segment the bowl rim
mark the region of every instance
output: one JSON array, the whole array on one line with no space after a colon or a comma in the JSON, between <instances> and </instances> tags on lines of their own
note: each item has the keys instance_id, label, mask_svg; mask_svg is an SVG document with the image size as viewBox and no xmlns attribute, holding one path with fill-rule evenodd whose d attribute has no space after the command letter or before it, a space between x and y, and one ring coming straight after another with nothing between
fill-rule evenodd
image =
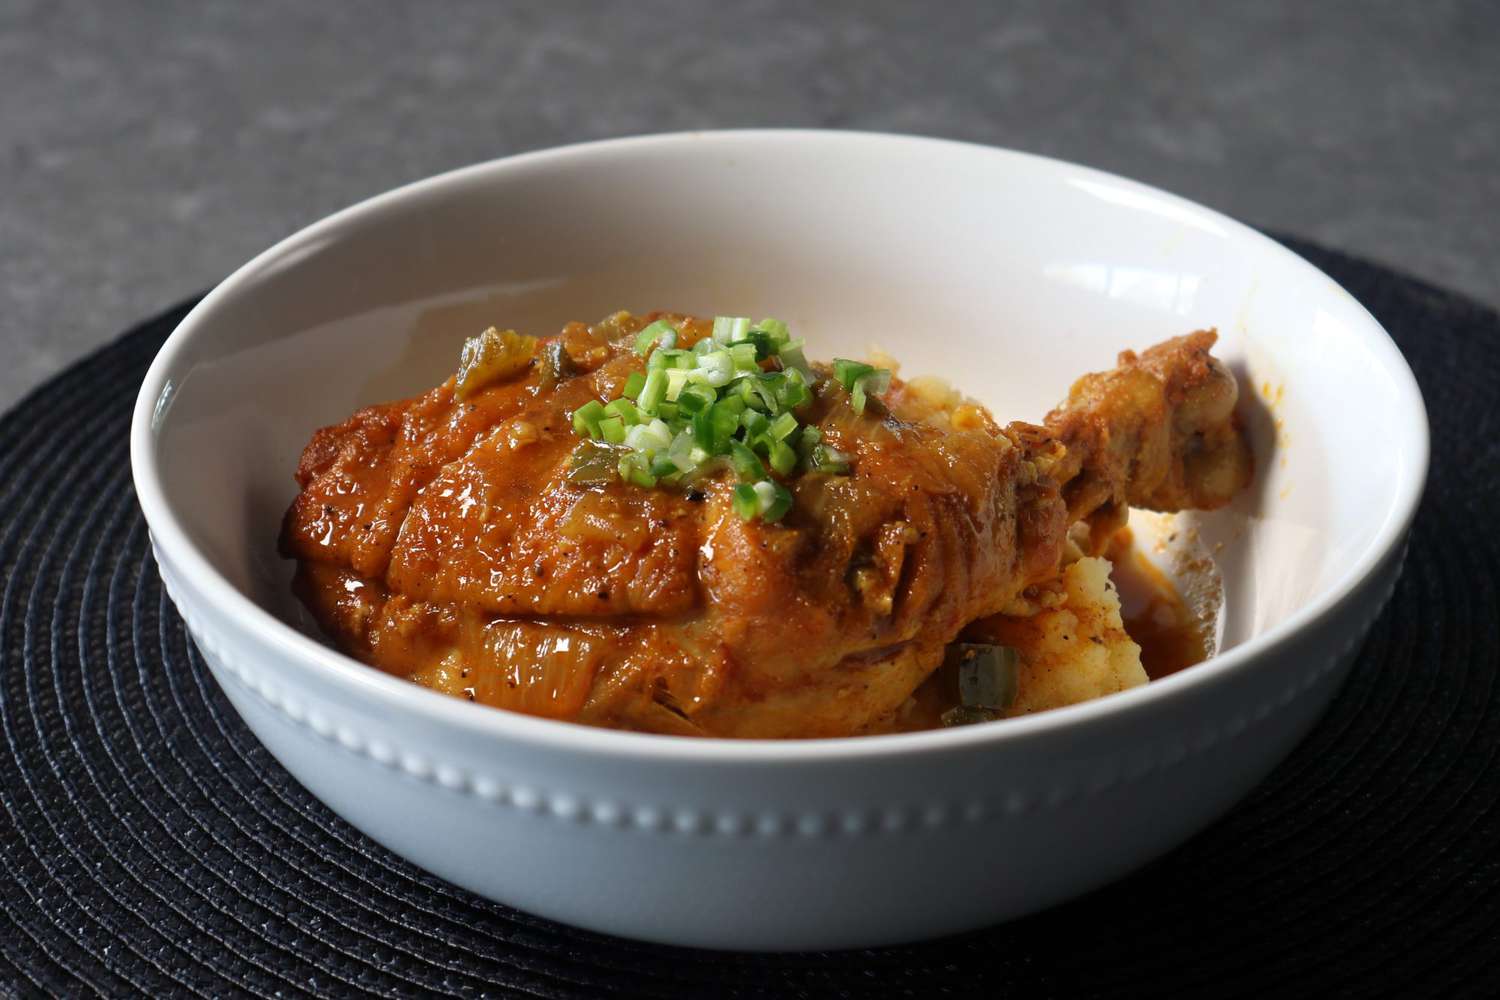
<instances>
[{"instance_id":1,"label":"bowl rim","mask_svg":"<svg viewBox=\"0 0 1500 1000\"><path fill-rule=\"evenodd\" d=\"M1101 184L1154 201L1183 220L1216 226L1229 238L1287 258L1340 287L1320 269L1267 236L1206 206L1128 178L1052 157L977 143L897 133L775 128L662 133L589 141L496 158L423 178L360 201L296 231L244 263L209 292L173 329L147 371L133 411L130 446L134 486L155 545L165 554L185 584L299 668L314 670L333 685L352 688L398 713L412 713L470 735L562 752L609 755L618 758L753 764L799 761L824 763L899 755L946 753L982 745L1011 743L1138 712L1253 668L1252 662L1281 650L1303 632L1332 617L1400 542L1414 517L1425 486L1430 458L1430 426L1418 383L1392 338L1360 302L1343 292L1369 327L1355 330L1369 342L1399 391L1388 403L1405 409L1416 433L1411 473L1400 485L1374 538L1317 598L1265 632L1191 669L1098 699L990 725L891 734L775 740L675 736L616 730L525 715L452 698L373 668L293 628L241 592L209 560L178 521L161 479L156 446L159 402L181 355L209 322L218 305L268 267L334 235L351 222L380 214L412 199L511 171L647 148L682 146L705 152L714 142L824 142L870 146L922 146L949 149L957 155L987 155Z\"/></svg>"}]
</instances>

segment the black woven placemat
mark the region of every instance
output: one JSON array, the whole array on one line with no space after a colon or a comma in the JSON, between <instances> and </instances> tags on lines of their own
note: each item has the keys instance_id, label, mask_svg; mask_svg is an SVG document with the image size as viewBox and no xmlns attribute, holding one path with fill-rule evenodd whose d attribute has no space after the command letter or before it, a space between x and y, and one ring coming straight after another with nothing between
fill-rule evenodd
<instances>
[{"instance_id":1,"label":"black woven placemat","mask_svg":"<svg viewBox=\"0 0 1500 1000\"><path fill-rule=\"evenodd\" d=\"M0 730L0 993L144 995L419 995L841 997L1074 994L1494 994L1500 982L1500 635L1495 524L1500 504L1500 316L1457 297L1338 254L1293 244L1370 306L1409 357L1431 408L1434 468L1401 583L1329 715L1292 757L1232 815L1149 869L1086 898L1028 919L945 941L871 951L784 956L718 954L642 945L566 928L471 896L403 862L344 824L290 778L248 732L211 680L160 587L130 481L127 440L132 401L148 363L187 306L153 319L40 388L0 421Z\"/></svg>"}]
</instances>

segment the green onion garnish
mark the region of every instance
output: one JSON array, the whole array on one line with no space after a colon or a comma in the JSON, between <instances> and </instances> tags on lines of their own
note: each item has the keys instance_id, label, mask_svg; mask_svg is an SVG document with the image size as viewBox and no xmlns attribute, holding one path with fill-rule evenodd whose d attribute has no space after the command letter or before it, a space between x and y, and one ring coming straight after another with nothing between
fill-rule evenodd
<instances>
[{"instance_id":1,"label":"green onion garnish","mask_svg":"<svg viewBox=\"0 0 1500 1000\"><path fill-rule=\"evenodd\" d=\"M851 404L856 414L863 414L869 396L882 394L888 390L892 374L887 369L878 369L871 365L846 359L834 359L833 366L835 379L851 394Z\"/></svg>"},{"instance_id":2,"label":"green onion garnish","mask_svg":"<svg viewBox=\"0 0 1500 1000\"><path fill-rule=\"evenodd\" d=\"M644 372L632 372L623 382L618 399L586 402L573 413L573 429L583 439L571 458L567 479L576 484L593 486L619 480L644 488L660 486L685 488L702 476L730 468L738 480L730 500L739 517L773 523L785 517L794 502L791 491L775 478L803 472L846 474L853 459L823 442L818 428L801 424L796 411L813 400L812 371L785 323L767 318L752 325L747 317L720 317L715 317L712 334L686 349L678 348L679 331L662 319L645 326L634 339L634 350L645 358ZM834 364L834 376L849 393L856 412L862 412L867 398L889 388L889 373L858 362L839 360Z\"/></svg>"},{"instance_id":3,"label":"green onion garnish","mask_svg":"<svg viewBox=\"0 0 1500 1000\"><path fill-rule=\"evenodd\" d=\"M742 482L753 482L763 479L766 475L766 470L754 452L742 442L736 439L730 439L730 453L731 461L736 472Z\"/></svg>"},{"instance_id":4,"label":"green onion garnish","mask_svg":"<svg viewBox=\"0 0 1500 1000\"><path fill-rule=\"evenodd\" d=\"M714 319L713 325L712 338L715 343L723 345L744 339L744 335L748 331L750 320L746 317L735 317L719 316Z\"/></svg>"},{"instance_id":5,"label":"green onion garnish","mask_svg":"<svg viewBox=\"0 0 1500 1000\"><path fill-rule=\"evenodd\" d=\"M648 414L654 414L665 399L667 388L667 380L665 372L660 369L650 371L646 378L644 384L638 397L637 402L641 410Z\"/></svg>"},{"instance_id":6,"label":"green onion garnish","mask_svg":"<svg viewBox=\"0 0 1500 1000\"><path fill-rule=\"evenodd\" d=\"M680 394L678 400L679 410L689 415L693 415L710 407L717 399L717 391L703 382L687 385Z\"/></svg>"},{"instance_id":7,"label":"green onion garnish","mask_svg":"<svg viewBox=\"0 0 1500 1000\"><path fill-rule=\"evenodd\" d=\"M664 321L658 320L648 325L640 331L635 340L635 350L637 354L644 356L651 352L652 347L656 345L669 350L675 347L677 332L672 326Z\"/></svg>"},{"instance_id":8,"label":"green onion garnish","mask_svg":"<svg viewBox=\"0 0 1500 1000\"><path fill-rule=\"evenodd\" d=\"M759 514L759 499L752 484L741 483L735 487L732 496L732 504L735 511L743 520L751 520Z\"/></svg>"},{"instance_id":9,"label":"green onion garnish","mask_svg":"<svg viewBox=\"0 0 1500 1000\"><path fill-rule=\"evenodd\" d=\"M599 422L605 415L605 405L597 400L591 400L581 406L573 413L572 422L575 432L582 436L599 437Z\"/></svg>"},{"instance_id":10,"label":"green onion garnish","mask_svg":"<svg viewBox=\"0 0 1500 1000\"><path fill-rule=\"evenodd\" d=\"M766 318L756 324L752 333L757 331L765 333L772 343L784 353L784 348L791 340L789 328L786 323L776 319Z\"/></svg>"},{"instance_id":11,"label":"green onion garnish","mask_svg":"<svg viewBox=\"0 0 1500 1000\"><path fill-rule=\"evenodd\" d=\"M784 412L768 423L767 433L776 441L785 441L799 426L794 415L788 412Z\"/></svg>"},{"instance_id":12,"label":"green onion garnish","mask_svg":"<svg viewBox=\"0 0 1500 1000\"><path fill-rule=\"evenodd\" d=\"M833 364L833 371L835 379L847 390L852 390L856 380L875 371L874 367L868 364L847 359L834 359Z\"/></svg>"},{"instance_id":13,"label":"green onion garnish","mask_svg":"<svg viewBox=\"0 0 1500 1000\"><path fill-rule=\"evenodd\" d=\"M798 457L794 450L783 441L774 440L769 447L768 459L774 471L782 475L788 475L796 468Z\"/></svg>"},{"instance_id":14,"label":"green onion garnish","mask_svg":"<svg viewBox=\"0 0 1500 1000\"><path fill-rule=\"evenodd\" d=\"M882 394L889 389L891 374L888 370L878 369L860 377L855 380L851 396L852 406L856 414L862 414L866 407L867 397Z\"/></svg>"},{"instance_id":15,"label":"green onion garnish","mask_svg":"<svg viewBox=\"0 0 1500 1000\"><path fill-rule=\"evenodd\" d=\"M850 456L827 445L817 444L810 447L805 461L809 470L831 474L845 474L849 472L851 464Z\"/></svg>"},{"instance_id":16,"label":"green onion garnish","mask_svg":"<svg viewBox=\"0 0 1500 1000\"><path fill-rule=\"evenodd\" d=\"M600 437L610 444L623 444L626 432L624 421L617 417L607 417L599 421L599 427Z\"/></svg>"},{"instance_id":17,"label":"green onion garnish","mask_svg":"<svg viewBox=\"0 0 1500 1000\"><path fill-rule=\"evenodd\" d=\"M741 483L735 487L732 496L732 505L736 513L744 520L759 518L769 523L779 521L790 510L793 500L792 495L786 487L776 481L767 479L751 483Z\"/></svg>"},{"instance_id":18,"label":"green onion garnish","mask_svg":"<svg viewBox=\"0 0 1500 1000\"><path fill-rule=\"evenodd\" d=\"M619 459L617 469L620 478L634 485L644 488L650 488L656 485L656 479L649 470L649 459L635 451L628 451Z\"/></svg>"},{"instance_id":19,"label":"green onion garnish","mask_svg":"<svg viewBox=\"0 0 1500 1000\"><path fill-rule=\"evenodd\" d=\"M792 494L783 484L773 481L765 481L756 484L757 497L761 502L760 514L763 520L772 523L779 521L791 508L793 501Z\"/></svg>"},{"instance_id":20,"label":"green onion garnish","mask_svg":"<svg viewBox=\"0 0 1500 1000\"><path fill-rule=\"evenodd\" d=\"M636 406L628 398L618 398L604 405L604 412L610 416L619 418L625 425L632 425L642 422L642 416Z\"/></svg>"},{"instance_id":21,"label":"green onion garnish","mask_svg":"<svg viewBox=\"0 0 1500 1000\"><path fill-rule=\"evenodd\" d=\"M740 421L746 432L746 439L752 442L765 433L769 425L769 421L764 414L754 410L747 410L741 414Z\"/></svg>"}]
</instances>

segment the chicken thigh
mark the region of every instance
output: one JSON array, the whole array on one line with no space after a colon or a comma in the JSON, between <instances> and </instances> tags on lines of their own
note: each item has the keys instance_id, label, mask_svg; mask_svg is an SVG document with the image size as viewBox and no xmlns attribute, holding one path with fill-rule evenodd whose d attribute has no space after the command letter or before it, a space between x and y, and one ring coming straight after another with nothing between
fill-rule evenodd
<instances>
[{"instance_id":1,"label":"chicken thigh","mask_svg":"<svg viewBox=\"0 0 1500 1000\"><path fill-rule=\"evenodd\" d=\"M688 343L709 335L709 323L690 316L620 314L593 326L573 324L539 346L535 361L475 392L464 392L456 376L415 399L373 406L313 435L296 472L301 491L285 517L280 549L298 562L295 591L341 649L368 663L436 689L499 708L588 724L664 733L741 737L843 737L877 729L943 661L945 648L971 622L996 613L1029 587L1058 576L1071 525L1082 521L1098 550L1133 505L1160 510L1220 507L1251 478L1251 455L1234 415L1236 380L1210 353L1216 334L1203 330L1121 358L1115 369L1083 377L1043 423L999 425L978 405L939 412L899 378L862 413L825 366L812 365L814 392L797 416L851 460L843 476L808 471L782 479L794 504L775 524L735 514L731 471L707 475L685 489L571 482L568 463L577 443L570 415L590 400L611 399L644 363L633 347L638 330L666 316Z\"/></svg>"}]
</instances>

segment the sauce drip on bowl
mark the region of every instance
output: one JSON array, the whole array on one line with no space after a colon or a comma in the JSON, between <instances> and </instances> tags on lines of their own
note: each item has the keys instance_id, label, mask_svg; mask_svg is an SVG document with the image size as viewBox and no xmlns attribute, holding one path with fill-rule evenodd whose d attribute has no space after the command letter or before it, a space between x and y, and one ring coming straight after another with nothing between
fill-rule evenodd
<instances>
[{"instance_id":1,"label":"sauce drip on bowl","mask_svg":"<svg viewBox=\"0 0 1500 1000\"><path fill-rule=\"evenodd\" d=\"M1189 608L1169 579L1132 544L1130 533L1120 532L1106 554L1113 564L1111 576L1121 601L1121 616L1126 632L1141 648L1141 662L1148 676L1155 680L1204 661L1208 657L1207 626Z\"/></svg>"}]
</instances>

